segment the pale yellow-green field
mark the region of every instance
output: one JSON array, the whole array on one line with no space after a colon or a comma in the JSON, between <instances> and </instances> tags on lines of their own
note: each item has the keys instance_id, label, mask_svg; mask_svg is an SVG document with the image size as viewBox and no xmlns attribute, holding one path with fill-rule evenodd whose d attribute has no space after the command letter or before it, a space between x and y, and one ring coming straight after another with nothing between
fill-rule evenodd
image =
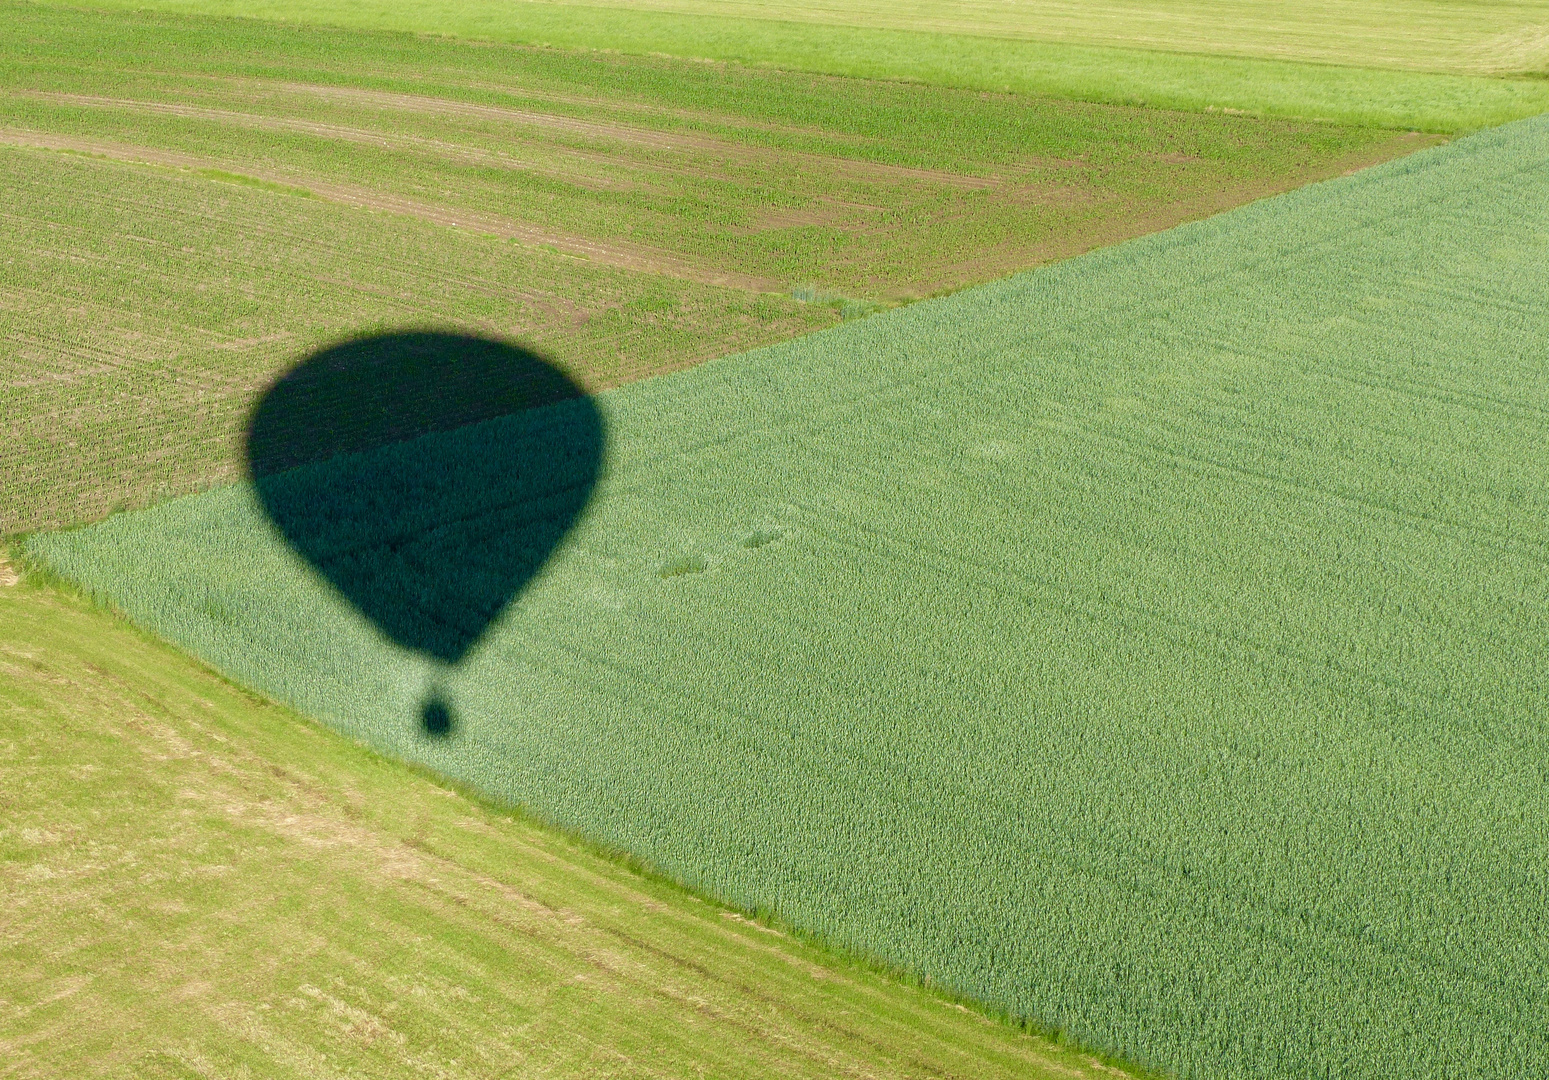
<instances>
[{"instance_id":1,"label":"pale yellow-green field","mask_svg":"<svg viewBox=\"0 0 1549 1080\"><path fill-rule=\"evenodd\" d=\"M1549 64L1549 2L1449 2L1445 0L1031 0L804 0L799 5L765 0L543 0L586 6L910 30L1021 39L1473 74L1543 71Z\"/></svg>"}]
</instances>

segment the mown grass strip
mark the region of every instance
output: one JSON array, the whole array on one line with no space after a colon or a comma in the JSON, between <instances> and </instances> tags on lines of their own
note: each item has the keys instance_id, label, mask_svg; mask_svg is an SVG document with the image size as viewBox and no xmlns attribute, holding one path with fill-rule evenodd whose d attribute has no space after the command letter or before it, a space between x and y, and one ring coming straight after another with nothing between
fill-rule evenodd
<instances>
[{"instance_id":1,"label":"mown grass strip","mask_svg":"<svg viewBox=\"0 0 1549 1080\"><path fill-rule=\"evenodd\" d=\"M1494 0L1485 4L1460 5L1449 0L1070 0L1009 4L992 0L829 0L793 5L774 0L537 0L569 6L923 31L993 38L1224 55L1452 73L1507 74L1549 71L1549 16L1537 0ZM441 3L450 19L499 21L507 6L477 0ZM289 0L271 1L268 11L284 9Z\"/></svg>"}]
</instances>

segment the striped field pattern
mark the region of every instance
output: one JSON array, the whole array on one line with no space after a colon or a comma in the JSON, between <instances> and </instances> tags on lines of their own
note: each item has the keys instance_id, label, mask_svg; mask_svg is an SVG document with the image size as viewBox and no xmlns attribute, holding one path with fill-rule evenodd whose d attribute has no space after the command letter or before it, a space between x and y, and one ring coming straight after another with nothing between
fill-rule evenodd
<instances>
[{"instance_id":1,"label":"striped field pattern","mask_svg":"<svg viewBox=\"0 0 1549 1080\"><path fill-rule=\"evenodd\" d=\"M1549 1053L1549 661L1549 119L1524 122L1041 270L598 396L608 447L595 497L568 539L459 666L443 670L390 644L276 538L249 486L231 486L31 541L31 551L226 672L393 753L415 758L656 864L677 877L1147 1066L1189 1077L1539 1077ZM531 462L574 403L437 437L417 452L446 469L496 453ZM456 518L356 548L453 552L456 529L484 544L523 541L520 514L492 539L460 491ZM415 721L428 686L445 695L457 725L433 739ZM327 464L289 481L328 487Z\"/></svg>"}]
</instances>

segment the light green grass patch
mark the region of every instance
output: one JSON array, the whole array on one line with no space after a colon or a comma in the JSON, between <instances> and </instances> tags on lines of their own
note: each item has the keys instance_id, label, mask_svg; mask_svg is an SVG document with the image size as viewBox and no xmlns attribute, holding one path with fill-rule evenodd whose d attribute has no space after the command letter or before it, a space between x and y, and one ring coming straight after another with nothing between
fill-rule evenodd
<instances>
[{"instance_id":1,"label":"light green grass patch","mask_svg":"<svg viewBox=\"0 0 1549 1080\"><path fill-rule=\"evenodd\" d=\"M1549 12L1540 0L1488 0L1482 3L1459 3L1454 0L1039 0L1035 3L1005 3L1000 0L816 0L794 5L776 0L538 0L567 6L935 32L1002 39L1252 57L1355 66L1476 74L1511 74L1549 71ZM482 16L494 23L510 7L485 0L440 0L452 20Z\"/></svg>"},{"instance_id":2,"label":"light green grass patch","mask_svg":"<svg viewBox=\"0 0 1549 1080\"><path fill-rule=\"evenodd\" d=\"M221 182L256 188L271 192L305 198L314 198L314 193L305 188L280 183L239 173L234 173L219 169L203 168L194 171L201 177Z\"/></svg>"},{"instance_id":3,"label":"light green grass patch","mask_svg":"<svg viewBox=\"0 0 1549 1080\"><path fill-rule=\"evenodd\" d=\"M599 389L798 334L914 297L950 291L1405 153L1427 139L1361 128L1133 109L666 59L483 44L450 39L167 14L69 10L1 0L0 129L0 184L9 196L0 236L0 468L0 532L73 523L240 475L240 430L256 393L313 349L376 328L450 326L523 341ZM805 285L823 301L799 303L790 290Z\"/></svg>"},{"instance_id":4,"label":"light green grass patch","mask_svg":"<svg viewBox=\"0 0 1549 1080\"><path fill-rule=\"evenodd\" d=\"M1491 126L1549 110L1549 80L1481 77L1459 59L1432 58L1440 72L1366 66L1351 52L1316 50L1259 47L1233 28L1232 12L1223 12L1193 51L1168 51L1179 39L1138 39L1125 32L1123 18L1109 19L1110 30L1064 42L938 31L943 21L913 12L882 21L834 8L829 22L804 21L799 14L754 19L722 12L770 9L703 4L693 11L525 2L498 5L451 0L407 6L370 0L281 0L255 4L218 0L96 0L104 6L257 17L286 21L453 35L499 41L734 61L840 75L916 81L979 90L1043 94L1089 101L1186 109L1233 109L1264 115L1449 133ZM1402 44L1412 11L1384 6L1365 23L1365 29ZM1471 37L1449 23L1434 51L1450 55L1465 50ZM1359 25L1364 5L1343 2L1326 6ZM1530 18L1502 23L1508 33L1535 25ZM1249 55L1222 55L1209 51L1218 34L1226 49ZM1540 65L1541 57L1529 50L1521 65ZM1338 32L1330 29L1322 39L1338 42Z\"/></svg>"}]
</instances>

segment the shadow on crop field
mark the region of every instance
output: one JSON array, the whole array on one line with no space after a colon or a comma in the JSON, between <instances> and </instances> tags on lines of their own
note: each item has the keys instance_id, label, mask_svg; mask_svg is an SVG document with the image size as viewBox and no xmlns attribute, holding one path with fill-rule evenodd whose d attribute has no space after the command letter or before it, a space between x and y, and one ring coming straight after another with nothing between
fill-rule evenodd
<instances>
[{"instance_id":1,"label":"shadow on crop field","mask_svg":"<svg viewBox=\"0 0 1549 1080\"><path fill-rule=\"evenodd\" d=\"M556 366L531 351L498 341L447 333L413 332L361 338L317 352L283 375L263 396L250 419L247 460L261 503L285 540L387 637L445 666L458 663L498 615L537 573L585 508L599 475L605 441L604 423L594 401ZM422 730L435 738L453 734L455 717L439 691L433 690L421 710Z\"/></svg>"}]
</instances>

